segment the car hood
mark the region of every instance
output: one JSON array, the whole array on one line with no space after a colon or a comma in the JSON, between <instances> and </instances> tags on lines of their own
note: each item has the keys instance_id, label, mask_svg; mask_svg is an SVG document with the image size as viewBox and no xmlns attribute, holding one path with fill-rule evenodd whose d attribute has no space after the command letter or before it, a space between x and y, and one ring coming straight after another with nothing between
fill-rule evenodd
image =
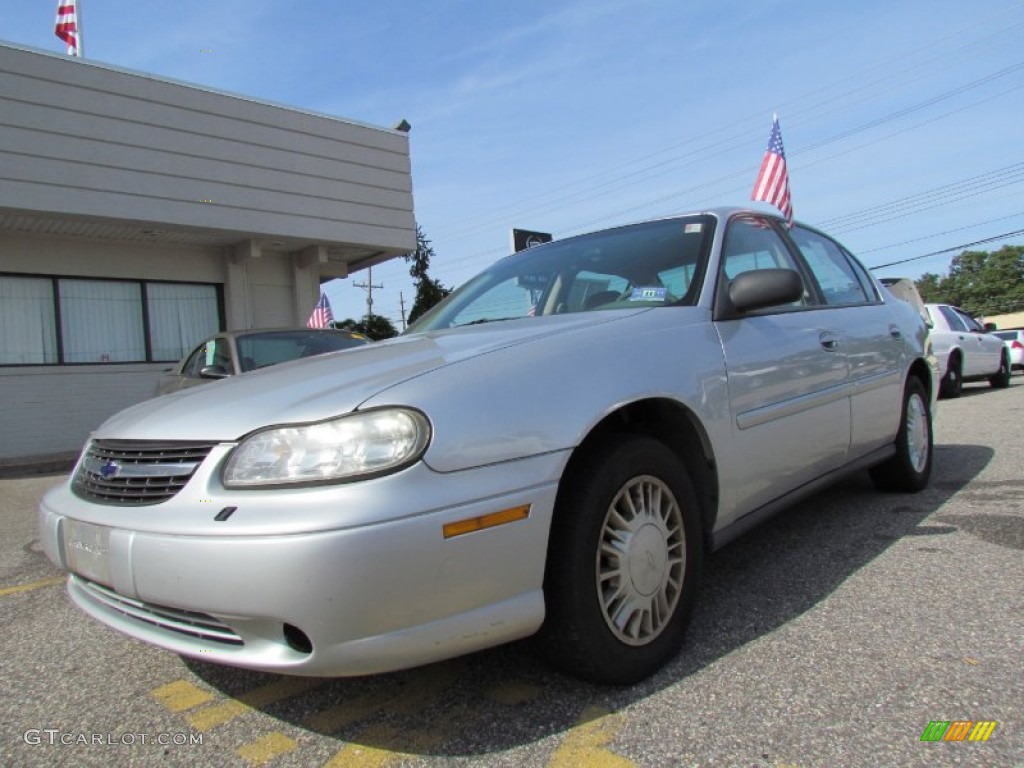
<instances>
[{"instance_id":1,"label":"car hood","mask_svg":"<svg viewBox=\"0 0 1024 768\"><path fill-rule=\"evenodd\" d=\"M110 417L92 434L95 439L233 441L256 429L272 425L316 421L351 412L368 399L397 384L477 356L556 335L568 334L617 322L651 310L647 309L628 310L512 320L397 338L357 348L286 363L160 397L135 405Z\"/></svg>"}]
</instances>

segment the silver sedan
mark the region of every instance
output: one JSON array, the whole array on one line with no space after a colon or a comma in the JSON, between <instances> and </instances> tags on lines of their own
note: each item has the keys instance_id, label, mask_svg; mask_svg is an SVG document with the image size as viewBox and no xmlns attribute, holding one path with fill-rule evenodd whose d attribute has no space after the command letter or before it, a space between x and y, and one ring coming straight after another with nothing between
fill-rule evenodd
<instances>
[{"instance_id":1,"label":"silver sedan","mask_svg":"<svg viewBox=\"0 0 1024 768\"><path fill-rule=\"evenodd\" d=\"M884 491L914 492L927 485L932 467L931 419L937 390L935 362L926 354L927 325L913 308L887 293L840 244L814 229L743 209L717 209L556 241L503 259L456 291L400 338L328 356L303 360L175 394L128 409L100 425L88 442L69 482L46 495L38 514L47 556L69 573L68 593L83 611L122 632L184 655L248 668L304 675L358 675L422 664L540 633L539 646L562 671L603 683L631 683L654 672L677 653L693 605L703 552L722 546L771 514L847 473L866 470Z\"/></svg>"},{"instance_id":2,"label":"silver sedan","mask_svg":"<svg viewBox=\"0 0 1024 768\"><path fill-rule=\"evenodd\" d=\"M345 349L369 343L369 339L361 334L343 330L294 327L290 328L252 329L221 332L202 341L172 369L166 370L157 385L156 394L160 395L297 359Z\"/></svg>"}]
</instances>

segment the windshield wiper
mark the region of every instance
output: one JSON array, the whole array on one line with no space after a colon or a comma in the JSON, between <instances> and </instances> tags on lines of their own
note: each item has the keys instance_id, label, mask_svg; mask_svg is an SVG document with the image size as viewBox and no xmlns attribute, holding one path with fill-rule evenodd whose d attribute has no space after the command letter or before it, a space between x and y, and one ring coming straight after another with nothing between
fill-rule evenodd
<instances>
[{"instance_id":1,"label":"windshield wiper","mask_svg":"<svg viewBox=\"0 0 1024 768\"><path fill-rule=\"evenodd\" d=\"M519 319L519 317L504 317L500 318L482 318L455 326L453 327L463 327L473 325Z\"/></svg>"}]
</instances>

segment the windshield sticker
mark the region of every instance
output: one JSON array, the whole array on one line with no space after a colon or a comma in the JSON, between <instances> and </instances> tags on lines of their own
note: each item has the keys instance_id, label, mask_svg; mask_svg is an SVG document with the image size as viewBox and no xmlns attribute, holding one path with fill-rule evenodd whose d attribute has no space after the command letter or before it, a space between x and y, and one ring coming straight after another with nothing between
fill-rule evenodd
<instances>
[{"instance_id":1,"label":"windshield sticker","mask_svg":"<svg viewBox=\"0 0 1024 768\"><path fill-rule=\"evenodd\" d=\"M702 223L687 223L684 228L684 233L688 234L693 233L700 233L702 230Z\"/></svg>"},{"instance_id":2,"label":"windshield sticker","mask_svg":"<svg viewBox=\"0 0 1024 768\"><path fill-rule=\"evenodd\" d=\"M661 285L656 287L635 287L632 292L628 300L631 301L665 301L666 295L666 288Z\"/></svg>"}]
</instances>

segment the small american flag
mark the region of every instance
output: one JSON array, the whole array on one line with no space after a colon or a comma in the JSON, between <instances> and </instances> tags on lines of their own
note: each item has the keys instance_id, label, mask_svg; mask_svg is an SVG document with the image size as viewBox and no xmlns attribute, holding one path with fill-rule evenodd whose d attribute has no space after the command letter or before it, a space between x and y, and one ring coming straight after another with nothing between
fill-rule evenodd
<instances>
[{"instance_id":1,"label":"small american flag","mask_svg":"<svg viewBox=\"0 0 1024 768\"><path fill-rule=\"evenodd\" d=\"M326 328L330 327L334 320L329 301L324 293L321 293L320 299L311 314L307 323L307 327L314 328Z\"/></svg>"},{"instance_id":2,"label":"small american flag","mask_svg":"<svg viewBox=\"0 0 1024 768\"><path fill-rule=\"evenodd\" d=\"M67 44L67 54L71 56L81 56L80 35L79 37L77 0L58 0L58 4L55 29L55 34Z\"/></svg>"},{"instance_id":3,"label":"small american flag","mask_svg":"<svg viewBox=\"0 0 1024 768\"><path fill-rule=\"evenodd\" d=\"M767 202L779 209L785 217L788 225L792 227L793 217L788 174L780 127L777 116L773 116L773 123L770 138L751 196L751 200Z\"/></svg>"}]
</instances>

